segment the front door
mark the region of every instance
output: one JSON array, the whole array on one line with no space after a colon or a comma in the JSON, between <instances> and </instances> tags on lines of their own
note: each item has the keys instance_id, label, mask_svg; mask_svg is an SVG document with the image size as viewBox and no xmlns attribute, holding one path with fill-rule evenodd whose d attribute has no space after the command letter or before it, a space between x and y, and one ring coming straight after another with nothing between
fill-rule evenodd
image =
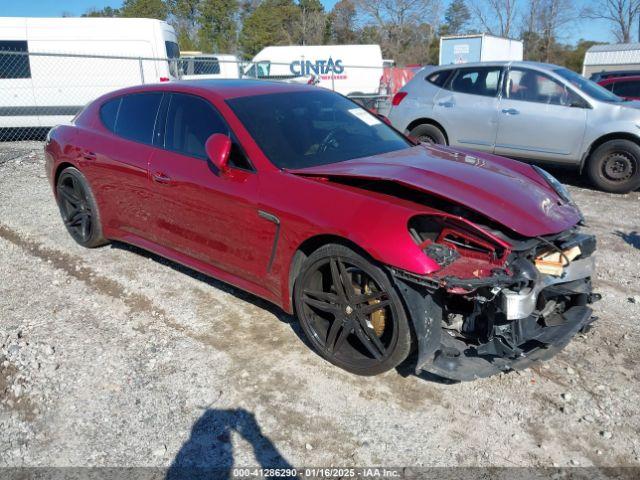
<instances>
[{"instance_id":1,"label":"front door","mask_svg":"<svg viewBox=\"0 0 640 480\"><path fill-rule=\"evenodd\" d=\"M441 89L434 100L434 117L442 123L448 135L449 145L460 146L491 152L493 151L497 128L498 96L502 67L498 66L487 67L475 67L461 68L456 71L446 88Z\"/></svg>"},{"instance_id":2,"label":"front door","mask_svg":"<svg viewBox=\"0 0 640 480\"><path fill-rule=\"evenodd\" d=\"M231 167L227 173L217 171L207 160L205 149L206 140L214 133L231 134L226 123L214 107L205 99L193 95L172 93L167 109L164 148L154 150L149 166L155 197L152 219L160 236L159 242L174 250L248 280L254 280L258 273L263 274L268 262L271 243L265 240L265 222L259 218L257 205L258 189L258 177L236 144L232 152Z\"/></svg>"},{"instance_id":3,"label":"front door","mask_svg":"<svg viewBox=\"0 0 640 480\"><path fill-rule=\"evenodd\" d=\"M541 72L524 68L511 68L508 73L499 109L499 121L495 152L502 155L545 160L563 160L572 161L579 158L581 146L586 126L587 107L579 97L567 87Z\"/></svg>"}]
</instances>

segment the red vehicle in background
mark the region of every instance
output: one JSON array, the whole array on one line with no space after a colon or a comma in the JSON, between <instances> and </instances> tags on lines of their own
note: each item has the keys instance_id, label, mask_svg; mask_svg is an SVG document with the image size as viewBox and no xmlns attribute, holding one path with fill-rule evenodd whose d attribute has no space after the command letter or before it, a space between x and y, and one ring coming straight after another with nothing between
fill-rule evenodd
<instances>
[{"instance_id":1,"label":"red vehicle in background","mask_svg":"<svg viewBox=\"0 0 640 480\"><path fill-rule=\"evenodd\" d=\"M640 75L635 76L624 76L607 78L598 82L598 84L620 97L630 100L640 100Z\"/></svg>"},{"instance_id":2,"label":"red vehicle in background","mask_svg":"<svg viewBox=\"0 0 640 480\"><path fill-rule=\"evenodd\" d=\"M382 95L386 95L393 96L407 83L411 80L416 73L423 67L419 65L408 65L405 67L385 66L383 70L383 74L380 80L380 84L379 93Z\"/></svg>"},{"instance_id":3,"label":"red vehicle in background","mask_svg":"<svg viewBox=\"0 0 640 480\"><path fill-rule=\"evenodd\" d=\"M66 229L78 244L94 248L113 240L128 242L253 293L296 315L310 343L323 358L353 373L372 376L395 367L417 352L412 367L452 379L467 380L529 366L535 361L550 358L593 321L591 279L594 272L595 237L579 232L583 218L564 187L544 170L501 157L442 146L416 144L344 96L311 86L248 80L199 80L133 87L108 94L88 105L71 124L53 128L45 145L46 169Z\"/></svg>"}]
</instances>

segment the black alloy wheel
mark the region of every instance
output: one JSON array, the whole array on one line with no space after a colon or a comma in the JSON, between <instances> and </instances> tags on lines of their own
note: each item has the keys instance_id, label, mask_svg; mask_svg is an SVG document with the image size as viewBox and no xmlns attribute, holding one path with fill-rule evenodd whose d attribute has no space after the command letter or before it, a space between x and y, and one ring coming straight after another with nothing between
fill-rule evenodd
<instances>
[{"instance_id":1,"label":"black alloy wheel","mask_svg":"<svg viewBox=\"0 0 640 480\"><path fill-rule=\"evenodd\" d=\"M56 195L59 208L63 221L68 232L77 243L86 247L95 247L107 243L103 237L96 203L85 177L76 168L70 167L60 173L56 186Z\"/></svg>"},{"instance_id":2,"label":"black alloy wheel","mask_svg":"<svg viewBox=\"0 0 640 480\"><path fill-rule=\"evenodd\" d=\"M295 294L296 312L307 337L314 347L322 357L350 372L362 375L375 375L395 367L405 359L410 351L411 337L407 319L399 296L384 272L370 261L341 245L327 245L315 252L308 258L296 283Z\"/></svg>"}]
</instances>

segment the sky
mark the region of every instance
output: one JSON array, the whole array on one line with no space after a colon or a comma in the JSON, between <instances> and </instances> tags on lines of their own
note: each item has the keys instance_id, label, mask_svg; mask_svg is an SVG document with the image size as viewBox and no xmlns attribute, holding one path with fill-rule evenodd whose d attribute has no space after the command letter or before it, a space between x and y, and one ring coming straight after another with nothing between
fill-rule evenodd
<instances>
[{"instance_id":1,"label":"sky","mask_svg":"<svg viewBox=\"0 0 640 480\"><path fill-rule=\"evenodd\" d=\"M123 0L0 0L0 16L26 16L55 17L60 16L64 11L74 15L79 15L91 8L101 9L106 6L119 7ZM613 42L614 38L606 22L589 20L580 22L566 31L561 41L569 43L575 43L581 38L605 42ZM327 10L331 9L337 0L321 0ZM585 0L575 0L579 4Z\"/></svg>"}]
</instances>

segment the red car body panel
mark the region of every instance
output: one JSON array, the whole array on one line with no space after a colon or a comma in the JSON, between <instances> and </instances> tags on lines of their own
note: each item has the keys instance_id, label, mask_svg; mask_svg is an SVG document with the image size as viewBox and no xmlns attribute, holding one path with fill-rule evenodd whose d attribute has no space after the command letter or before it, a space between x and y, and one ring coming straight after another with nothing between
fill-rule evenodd
<instances>
[{"instance_id":1,"label":"red car body panel","mask_svg":"<svg viewBox=\"0 0 640 480\"><path fill-rule=\"evenodd\" d=\"M55 191L55 177L63 165L74 165L84 173L96 197L105 237L137 245L263 297L291 312L291 274L296 253L303 243L319 237L340 237L358 246L381 263L419 275L430 275L441 267L423 252L407 232L410 218L422 214L451 216L427 205L333 181L326 177L355 177L393 181L466 206L526 237L563 231L579 221L578 209L563 202L530 166L496 156L420 146L393 153L296 171L279 170L269 161L227 105L225 98L305 90L316 87L265 82L257 87L247 88L242 81L221 83L200 81L135 87L107 94L87 107L70 126L57 126L45 148L48 174ZM214 173L206 162L118 137L103 126L98 114L99 106L111 97L139 91L183 92L199 96L211 102L224 117L256 171L251 172L232 168L226 173ZM265 215L275 217L279 222L270 221Z\"/></svg>"},{"instance_id":2,"label":"red car body panel","mask_svg":"<svg viewBox=\"0 0 640 480\"><path fill-rule=\"evenodd\" d=\"M446 148L422 145L410 149L393 152L373 157L358 159L300 170L299 173L332 176L342 176L381 179L401 183L469 207L524 236L537 236L561 232L580 221L578 212L573 206L562 202L557 195L547 184L532 177L535 173L530 166L522 164L522 170L507 165L515 163L506 159L496 160L480 153L467 154Z\"/></svg>"}]
</instances>

